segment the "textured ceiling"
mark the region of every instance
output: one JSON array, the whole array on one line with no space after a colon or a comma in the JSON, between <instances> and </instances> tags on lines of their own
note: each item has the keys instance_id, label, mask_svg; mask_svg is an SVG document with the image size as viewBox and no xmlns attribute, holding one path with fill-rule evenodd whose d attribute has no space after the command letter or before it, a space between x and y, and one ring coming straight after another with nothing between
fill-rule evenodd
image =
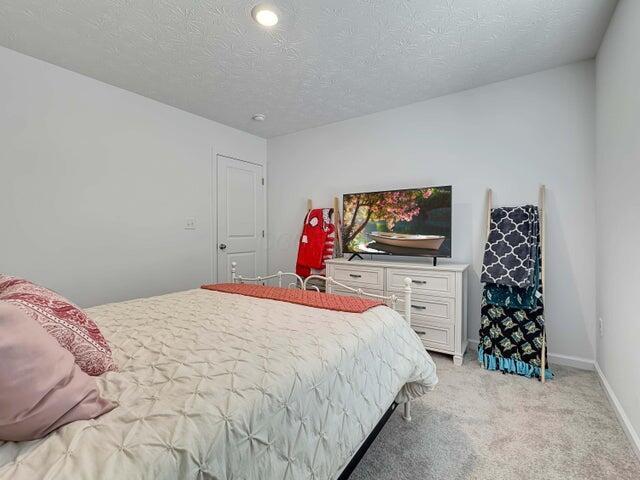
<instances>
[{"instance_id":1,"label":"textured ceiling","mask_svg":"<svg viewBox=\"0 0 640 480\"><path fill-rule=\"evenodd\" d=\"M256 25L250 17L251 7L261 1L217 0L0 0L0 44L12 49L240 129L269 137L354 117L525 74L594 56L615 6L615 0L272 0L280 10L280 23L270 30ZM257 112L266 113L267 121L260 123L249 120Z\"/></svg>"}]
</instances>

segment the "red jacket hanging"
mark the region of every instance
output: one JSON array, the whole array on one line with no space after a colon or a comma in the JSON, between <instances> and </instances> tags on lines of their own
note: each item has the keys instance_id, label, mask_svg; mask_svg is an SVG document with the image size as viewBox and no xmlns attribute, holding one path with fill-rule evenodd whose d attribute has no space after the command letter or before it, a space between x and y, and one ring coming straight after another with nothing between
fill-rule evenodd
<instances>
[{"instance_id":1,"label":"red jacket hanging","mask_svg":"<svg viewBox=\"0 0 640 480\"><path fill-rule=\"evenodd\" d=\"M309 211L305 218L302 235L300 236L298 255L296 265L296 273L303 277L307 277L312 274L321 273L325 266L325 260L333 256L333 252L335 227L332 222L333 209L329 208L325 209L314 209Z\"/></svg>"}]
</instances>

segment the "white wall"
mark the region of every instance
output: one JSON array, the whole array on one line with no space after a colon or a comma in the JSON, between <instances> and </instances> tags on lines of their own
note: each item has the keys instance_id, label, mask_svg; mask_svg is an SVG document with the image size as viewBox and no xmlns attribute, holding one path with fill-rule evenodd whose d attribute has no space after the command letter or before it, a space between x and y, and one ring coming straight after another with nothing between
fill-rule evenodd
<instances>
[{"instance_id":1,"label":"white wall","mask_svg":"<svg viewBox=\"0 0 640 480\"><path fill-rule=\"evenodd\" d=\"M454 188L453 261L474 263L470 273L469 326L470 337L478 339L480 294L479 269L482 253L485 192L487 187L494 188L496 204L504 205L536 202L539 183L548 186L548 267L547 309L550 352L594 360L595 323L595 214L594 171L595 87L594 62L587 61L379 113L268 140L270 270L290 270L295 263L296 245L304 214L306 197L311 197L316 205L330 205L333 196L348 192L432 185L452 184Z\"/></svg>"},{"instance_id":2,"label":"white wall","mask_svg":"<svg viewBox=\"0 0 640 480\"><path fill-rule=\"evenodd\" d=\"M638 305L638 294L640 288L640 129L640 55L637 50L640 45L640 1L623 0L618 6L597 57L597 230L598 234L597 263L598 312L604 322L604 335L598 340L597 361L635 430L636 448L640 449L638 437L640 433L640 315Z\"/></svg>"},{"instance_id":3,"label":"white wall","mask_svg":"<svg viewBox=\"0 0 640 480\"><path fill-rule=\"evenodd\" d=\"M0 272L23 276L55 289L84 306L196 287L211 279L211 166L213 153L221 153L260 163L267 161L265 140L91 79L4 48L0 48ZM184 230L184 223L187 216L197 217L197 230Z\"/></svg>"}]
</instances>

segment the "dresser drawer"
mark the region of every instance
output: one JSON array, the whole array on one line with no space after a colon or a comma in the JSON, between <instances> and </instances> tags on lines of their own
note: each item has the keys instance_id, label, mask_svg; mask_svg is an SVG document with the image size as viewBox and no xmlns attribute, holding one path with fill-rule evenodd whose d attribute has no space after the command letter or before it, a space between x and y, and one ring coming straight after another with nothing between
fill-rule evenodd
<instances>
[{"instance_id":1,"label":"dresser drawer","mask_svg":"<svg viewBox=\"0 0 640 480\"><path fill-rule=\"evenodd\" d=\"M454 325L455 319L455 305L454 298L427 296L412 295L411 302L411 312L412 324L416 322L430 324L436 323L445 326ZM396 304L396 308L400 313L404 314L404 302Z\"/></svg>"},{"instance_id":2,"label":"dresser drawer","mask_svg":"<svg viewBox=\"0 0 640 480\"><path fill-rule=\"evenodd\" d=\"M344 266L340 265L333 268L333 279L352 288L361 288L376 289L382 291L384 288L384 269L382 268L352 266Z\"/></svg>"},{"instance_id":3,"label":"dresser drawer","mask_svg":"<svg viewBox=\"0 0 640 480\"><path fill-rule=\"evenodd\" d=\"M448 327L436 325L417 325L412 323L412 328L427 348L447 353L454 352L454 327L452 326Z\"/></svg>"},{"instance_id":4,"label":"dresser drawer","mask_svg":"<svg viewBox=\"0 0 640 480\"><path fill-rule=\"evenodd\" d=\"M387 290L399 292L404 290L404 279L407 277L411 278L412 282L411 286L412 290L412 294L421 294L447 296L455 296L455 273L451 272L441 272L433 271L423 272L415 270L408 270L391 268L387 270Z\"/></svg>"}]
</instances>

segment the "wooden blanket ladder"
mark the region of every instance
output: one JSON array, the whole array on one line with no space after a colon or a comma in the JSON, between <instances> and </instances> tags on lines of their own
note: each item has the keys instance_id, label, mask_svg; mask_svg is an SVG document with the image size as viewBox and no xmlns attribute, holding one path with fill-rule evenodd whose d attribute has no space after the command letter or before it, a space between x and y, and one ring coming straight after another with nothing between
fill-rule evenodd
<instances>
[{"instance_id":1,"label":"wooden blanket ladder","mask_svg":"<svg viewBox=\"0 0 640 480\"><path fill-rule=\"evenodd\" d=\"M539 187L538 204L540 231L540 242L541 258L540 277L543 287L543 304L545 304L545 299L546 285L545 281L546 237L546 225L545 198L546 188L544 184ZM546 333L546 320L545 325L542 342L541 365L540 381L545 384L546 360L547 354ZM488 239L488 235L490 231L491 215L491 211L493 207L493 193L491 187L487 191L486 231L485 240Z\"/></svg>"}]
</instances>

